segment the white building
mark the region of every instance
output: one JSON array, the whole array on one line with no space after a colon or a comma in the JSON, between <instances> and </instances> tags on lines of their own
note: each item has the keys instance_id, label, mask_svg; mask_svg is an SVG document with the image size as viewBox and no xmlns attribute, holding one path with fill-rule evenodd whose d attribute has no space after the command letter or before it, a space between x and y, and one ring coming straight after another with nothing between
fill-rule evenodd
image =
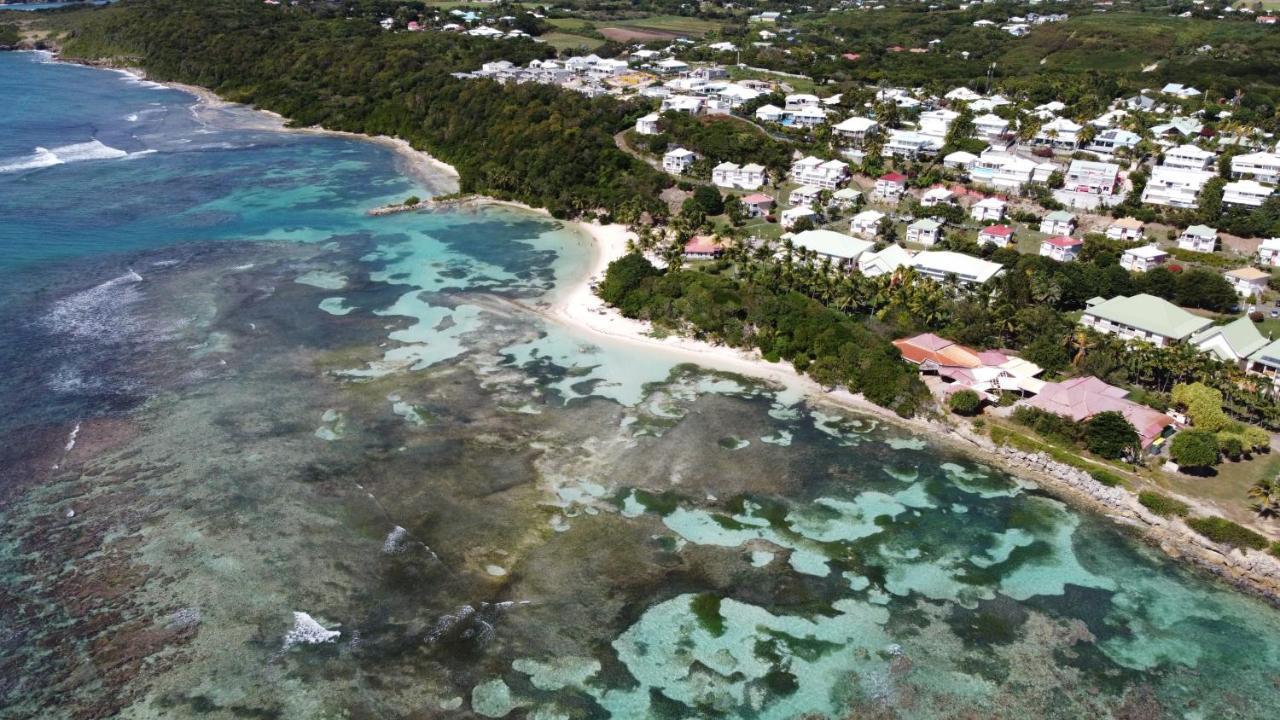
<instances>
[{"instance_id":1,"label":"white building","mask_svg":"<svg viewBox=\"0 0 1280 720\"><path fill-rule=\"evenodd\" d=\"M712 169L712 183L720 187L752 190L757 189L765 184L765 167L753 163L741 166L731 162L724 162Z\"/></svg>"},{"instance_id":2,"label":"white building","mask_svg":"<svg viewBox=\"0 0 1280 720\"><path fill-rule=\"evenodd\" d=\"M827 258L842 263L855 262L860 255L874 247L874 243L829 230L815 229L801 232L795 235L791 239L794 246L812 252L820 258Z\"/></svg>"},{"instance_id":3,"label":"white building","mask_svg":"<svg viewBox=\"0 0 1280 720\"><path fill-rule=\"evenodd\" d=\"M1280 183L1280 153L1268 152L1258 152L1234 156L1231 160L1233 178L1249 178L1266 183Z\"/></svg>"},{"instance_id":4,"label":"white building","mask_svg":"<svg viewBox=\"0 0 1280 720\"><path fill-rule=\"evenodd\" d=\"M874 277L894 272L902 267L910 267L912 259L912 253L899 245L893 244L878 252L869 251L862 254L857 261L859 272L868 277Z\"/></svg>"},{"instance_id":5,"label":"white building","mask_svg":"<svg viewBox=\"0 0 1280 720\"><path fill-rule=\"evenodd\" d=\"M918 125L918 130L920 134L937 138L939 142L939 148L944 141L952 122L960 115L956 111L944 109L939 109L920 113Z\"/></svg>"},{"instance_id":6,"label":"white building","mask_svg":"<svg viewBox=\"0 0 1280 720\"><path fill-rule=\"evenodd\" d=\"M981 284L1003 273L1003 267L998 264L960 253L945 251L923 251L912 257L912 266L922 275L940 281L946 281L952 278L963 284Z\"/></svg>"},{"instance_id":7,"label":"white building","mask_svg":"<svg viewBox=\"0 0 1280 720\"><path fill-rule=\"evenodd\" d=\"M1164 264L1169 257L1168 253L1153 245L1149 245L1125 250L1119 261L1121 267L1132 272L1144 272Z\"/></svg>"},{"instance_id":8,"label":"white building","mask_svg":"<svg viewBox=\"0 0 1280 720\"><path fill-rule=\"evenodd\" d=\"M1064 177L1064 184L1063 189L1072 192L1106 196L1113 194L1119 182L1119 166L1112 163L1078 160L1072 160Z\"/></svg>"},{"instance_id":9,"label":"white building","mask_svg":"<svg viewBox=\"0 0 1280 720\"><path fill-rule=\"evenodd\" d=\"M1059 210L1048 213L1042 220L1039 228L1040 232L1050 235L1068 236L1074 233L1076 228L1076 219L1071 213Z\"/></svg>"},{"instance_id":10,"label":"white building","mask_svg":"<svg viewBox=\"0 0 1280 720\"><path fill-rule=\"evenodd\" d=\"M1185 144L1171 148L1165 152L1163 166L1191 170L1209 170L1214 162L1215 154L1191 144Z\"/></svg>"},{"instance_id":11,"label":"white building","mask_svg":"<svg viewBox=\"0 0 1280 720\"><path fill-rule=\"evenodd\" d=\"M1110 128L1096 134L1092 141L1084 148L1091 152L1103 155L1112 155L1122 149L1133 148L1141 141L1141 137L1137 134L1127 130L1116 128Z\"/></svg>"},{"instance_id":12,"label":"white building","mask_svg":"<svg viewBox=\"0 0 1280 720\"><path fill-rule=\"evenodd\" d=\"M1105 334L1110 334L1126 339L1137 339L1162 347L1179 342L1212 325L1212 320L1192 314L1165 300L1148 294L1130 296L1119 296L1106 300L1094 299L1083 313L1079 324Z\"/></svg>"},{"instance_id":13,"label":"white building","mask_svg":"<svg viewBox=\"0 0 1280 720\"><path fill-rule=\"evenodd\" d=\"M941 225L937 221L926 218L922 218L908 225L906 233L906 241L925 246L932 246L940 239L941 231Z\"/></svg>"},{"instance_id":14,"label":"white building","mask_svg":"<svg viewBox=\"0 0 1280 720\"><path fill-rule=\"evenodd\" d=\"M881 198L886 201L896 202L905 190L907 180L906 176L895 172L889 172L878 178L873 189L873 197Z\"/></svg>"},{"instance_id":15,"label":"white building","mask_svg":"<svg viewBox=\"0 0 1280 720\"><path fill-rule=\"evenodd\" d=\"M755 117L762 122L777 123L781 122L786 114L782 109L770 104L766 104L758 108L755 112Z\"/></svg>"},{"instance_id":16,"label":"white building","mask_svg":"<svg viewBox=\"0 0 1280 720\"><path fill-rule=\"evenodd\" d=\"M998 188L1017 189L1033 181L1037 165L1035 162L1009 153L988 148L974 160L968 170L972 180Z\"/></svg>"},{"instance_id":17,"label":"white building","mask_svg":"<svg viewBox=\"0 0 1280 720\"><path fill-rule=\"evenodd\" d=\"M1014 228L1006 225L999 224L985 227L978 233L977 240L979 244L988 244L993 245L998 248L1008 247L1013 243L1015 234Z\"/></svg>"},{"instance_id":18,"label":"white building","mask_svg":"<svg viewBox=\"0 0 1280 720\"><path fill-rule=\"evenodd\" d=\"M991 197L981 200L970 207L970 216L974 219L983 222L997 222L1003 219L1007 203L997 198Z\"/></svg>"},{"instance_id":19,"label":"white building","mask_svg":"<svg viewBox=\"0 0 1280 720\"><path fill-rule=\"evenodd\" d=\"M1032 144L1049 146L1055 149L1064 150L1075 150L1078 146L1078 137L1083 126L1067 118L1056 118L1043 125L1032 140Z\"/></svg>"},{"instance_id":20,"label":"white building","mask_svg":"<svg viewBox=\"0 0 1280 720\"><path fill-rule=\"evenodd\" d=\"M928 190L922 195L920 205L925 208L954 204L955 200L954 194L950 189L943 187L933 187Z\"/></svg>"},{"instance_id":21,"label":"white building","mask_svg":"<svg viewBox=\"0 0 1280 720\"><path fill-rule=\"evenodd\" d=\"M698 96L688 95L671 95L663 99L660 110L663 112L672 111L681 112L692 115L697 115L702 111L706 102L704 98Z\"/></svg>"},{"instance_id":22,"label":"white building","mask_svg":"<svg viewBox=\"0 0 1280 720\"><path fill-rule=\"evenodd\" d=\"M689 150L682 148L676 148L667 152L663 158L663 169L669 173L678 174L683 174L690 168L697 159L696 154Z\"/></svg>"},{"instance_id":23,"label":"white building","mask_svg":"<svg viewBox=\"0 0 1280 720\"><path fill-rule=\"evenodd\" d=\"M636 120L635 129L638 134L645 135L657 135L661 132L659 124L660 116L656 113L651 113Z\"/></svg>"},{"instance_id":24,"label":"white building","mask_svg":"<svg viewBox=\"0 0 1280 720\"><path fill-rule=\"evenodd\" d=\"M868 209L859 213L852 218L850 225L850 230L851 234L867 238L874 238L878 235L880 222L887 216L883 213L875 210Z\"/></svg>"},{"instance_id":25,"label":"white building","mask_svg":"<svg viewBox=\"0 0 1280 720\"><path fill-rule=\"evenodd\" d=\"M1218 233L1216 229L1203 225L1191 225L1178 238L1177 245L1180 249L1202 253L1211 253L1215 251L1218 240Z\"/></svg>"},{"instance_id":26,"label":"white building","mask_svg":"<svg viewBox=\"0 0 1280 720\"><path fill-rule=\"evenodd\" d=\"M1108 227L1105 234L1107 238L1118 240L1133 241L1140 240L1144 234L1145 226L1143 222L1131 217L1116 219Z\"/></svg>"},{"instance_id":27,"label":"white building","mask_svg":"<svg viewBox=\"0 0 1280 720\"><path fill-rule=\"evenodd\" d=\"M1075 260L1078 256L1083 246L1083 240L1065 236L1057 236L1043 239L1040 246L1039 254L1061 262L1067 262Z\"/></svg>"},{"instance_id":28,"label":"white building","mask_svg":"<svg viewBox=\"0 0 1280 720\"><path fill-rule=\"evenodd\" d=\"M889 131L888 137L882 148L882 155L886 157L894 157L913 158L935 154L944 144L943 139L936 136L909 130L894 129Z\"/></svg>"},{"instance_id":29,"label":"white building","mask_svg":"<svg viewBox=\"0 0 1280 720\"><path fill-rule=\"evenodd\" d=\"M814 219L818 215L809 206L801 205L783 210L780 215L780 222L783 229L790 229L794 227L803 219Z\"/></svg>"},{"instance_id":30,"label":"white building","mask_svg":"<svg viewBox=\"0 0 1280 720\"><path fill-rule=\"evenodd\" d=\"M1260 263L1269 267L1275 267L1280 266L1280 238L1270 238L1262 241L1258 250L1258 255Z\"/></svg>"},{"instance_id":31,"label":"white building","mask_svg":"<svg viewBox=\"0 0 1280 720\"><path fill-rule=\"evenodd\" d=\"M789 205L797 206L812 207L819 199L823 189L812 185L805 185L799 187L792 191L788 198Z\"/></svg>"},{"instance_id":32,"label":"white building","mask_svg":"<svg viewBox=\"0 0 1280 720\"><path fill-rule=\"evenodd\" d=\"M802 159L793 164L791 171L792 180L802 184L814 185L826 189L834 190L846 182L850 176L849 166L845 163L837 160L824 161L816 157L810 156Z\"/></svg>"},{"instance_id":33,"label":"white building","mask_svg":"<svg viewBox=\"0 0 1280 720\"><path fill-rule=\"evenodd\" d=\"M1271 277L1271 273L1252 267L1244 267L1225 272L1224 276L1241 297L1260 297L1266 290Z\"/></svg>"},{"instance_id":34,"label":"white building","mask_svg":"<svg viewBox=\"0 0 1280 720\"><path fill-rule=\"evenodd\" d=\"M1154 168L1144 190L1141 198L1144 203L1185 208L1196 208L1198 195L1208 181L1214 177L1214 173L1207 171L1189 170L1159 166Z\"/></svg>"},{"instance_id":35,"label":"white building","mask_svg":"<svg viewBox=\"0 0 1280 720\"><path fill-rule=\"evenodd\" d=\"M821 102L817 96L809 94L792 94L785 97L785 109L788 111L796 111L808 107L818 107Z\"/></svg>"},{"instance_id":36,"label":"white building","mask_svg":"<svg viewBox=\"0 0 1280 720\"><path fill-rule=\"evenodd\" d=\"M1237 180L1224 184L1222 202L1227 205L1249 207L1261 207L1276 189L1261 184L1253 180Z\"/></svg>"},{"instance_id":37,"label":"white building","mask_svg":"<svg viewBox=\"0 0 1280 720\"><path fill-rule=\"evenodd\" d=\"M994 114L988 113L974 117L975 135L990 142L998 141L1007 136L1009 129L1009 121Z\"/></svg>"},{"instance_id":38,"label":"white building","mask_svg":"<svg viewBox=\"0 0 1280 720\"><path fill-rule=\"evenodd\" d=\"M856 117L851 117L833 126L833 130L837 136L856 146L861 146L868 136L878 131L879 126L877 122L868 118Z\"/></svg>"}]
</instances>

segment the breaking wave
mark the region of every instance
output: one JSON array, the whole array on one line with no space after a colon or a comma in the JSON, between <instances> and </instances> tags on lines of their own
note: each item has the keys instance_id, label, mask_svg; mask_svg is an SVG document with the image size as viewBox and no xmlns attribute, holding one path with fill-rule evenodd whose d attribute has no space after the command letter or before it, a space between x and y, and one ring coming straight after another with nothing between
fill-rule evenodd
<instances>
[{"instance_id":1,"label":"breaking wave","mask_svg":"<svg viewBox=\"0 0 1280 720\"><path fill-rule=\"evenodd\" d=\"M0 162L0 173L13 173L49 167L62 164L96 160L117 159L129 156L126 151L108 146L97 140L67 145L51 149L38 147L29 155Z\"/></svg>"},{"instance_id":2,"label":"breaking wave","mask_svg":"<svg viewBox=\"0 0 1280 720\"><path fill-rule=\"evenodd\" d=\"M131 270L125 274L58 300L41 320L41 324L49 331L84 339L115 340L132 334L138 329L137 322L125 311L141 299L142 294L137 285L143 281L143 277Z\"/></svg>"}]
</instances>

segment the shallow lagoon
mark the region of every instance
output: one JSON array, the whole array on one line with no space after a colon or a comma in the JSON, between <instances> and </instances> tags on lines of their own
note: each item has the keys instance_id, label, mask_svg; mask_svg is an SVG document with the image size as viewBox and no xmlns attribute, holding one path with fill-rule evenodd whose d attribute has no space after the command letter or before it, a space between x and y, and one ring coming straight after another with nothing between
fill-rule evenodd
<instances>
[{"instance_id":1,"label":"shallow lagoon","mask_svg":"<svg viewBox=\"0 0 1280 720\"><path fill-rule=\"evenodd\" d=\"M869 419L803 403L782 389L684 366L544 323L533 310L585 267L587 240L566 226L511 209L366 218L363 209L421 190L399 173L384 148L339 139L290 135L191 115L185 96L105 73L0 55L0 87L22 85L56 97L81 97L52 123L24 109L0 108L0 125L22 129L3 140L0 161L93 141L130 153L0 174L0 246L17 260L1 271L5 433L0 529L0 715L16 717L619 717L1270 717L1280 668L1280 614L1174 564L1100 519L1078 513L997 472Z\"/></svg>"}]
</instances>

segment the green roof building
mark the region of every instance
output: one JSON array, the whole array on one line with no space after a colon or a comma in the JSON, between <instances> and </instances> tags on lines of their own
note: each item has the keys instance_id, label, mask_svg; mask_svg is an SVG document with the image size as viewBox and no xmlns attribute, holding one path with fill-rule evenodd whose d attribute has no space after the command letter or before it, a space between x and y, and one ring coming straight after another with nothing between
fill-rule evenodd
<instances>
[{"instance_id":1,"label":"green roof building","mask_svg":"<svg viewBox=\"0 0 1280 720\"><path fill-rule=\"evenodd\" d=\"M1090 306L1084 312L1079 323L1102 333L1115 335L1127 339L1137 339L1159 346L1164 346L1185 340L1213 324L1211 320L1193 314L1163 299L1147 294L1139 294L1132 296L1118 296Z\"/></svg>"}]
</instances>

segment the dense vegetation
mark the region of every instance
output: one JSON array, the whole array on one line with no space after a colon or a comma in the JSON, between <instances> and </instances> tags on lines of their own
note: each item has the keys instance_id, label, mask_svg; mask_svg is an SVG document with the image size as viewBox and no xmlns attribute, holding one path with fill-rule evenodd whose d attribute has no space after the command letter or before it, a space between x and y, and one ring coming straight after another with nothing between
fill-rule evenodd
<instances>
[{"instance_id":1,"label":"dense vegetation","mask_svg":"<svg viewBox=\"0 0 1280 720\"><path fill-rule=\"evenodd\" d=\"M659 270L640 254L632 253L611 264L600 287L601 297L628 316L652 321L657 327L685 332L698 338L722 342L731 346L759 349L770 361L786 360L825 386L842 386L904 416L914 415L926 405L930 396L913 367L905 363L894 346L868 329L862 322L799 293L756 282L742 282L729 277L688 269Z\"/></svg>"},{"instance_id":2,"label":"dense vegetation","mask_svg":"<svg viewBox=\"0 0 1280 720\"><path fill-rule=\"evenodd\" d=\"M730 116L716 116L694 117L684 113L670 111L662 115L661 126L663 132L657 135L637 137L644 149L656 154L664 153L669 145L684 147L697 153L702 158L691 170L691 174L704 179L709 178L714 165L727 161L742 164L756 163L767 168L778 178L790 168L792 151L790 146L773 138L759 128L746 121Z\"/></svg>"},{"instance_id":3,"label":"dense vegetation","mask_svg":"<svg viewBox=\"0 0 1280 720\"><path fill-rule=\"evenodd\" d=\"M16 46L20 40L20 36L18 26L11 24L0 24L0 48Z\"/></svg>"},{"instance_id":4,"label":"dense vegetation","mask_svg":"<svg viewBox=\"0 0 1280 720\"><path fill-rule=\"evenodd\" d=\"M373 22L355 22L310 11L308 7L271 6L244 0L126 0L112 7L57 14L46 21L67 33L61 44L66 55L137 63L155 78L203 85L229 98L281 113L299 125L402 137L458 168L462 189L546 207L561 217L603 211L627 221L646 211L661 212L656 196L665 182L661 174L617 149L610 135L630 122L629 110L611 98L589 99L579 94L540 84L509 85L453 78L449 73L473 70L488 60L506 59L522 63L549 55L551 48L531 41L491 41L450 33L386 33Z\"/></svg>"},{"instance_id":5,"label":"dense vegetation","mask_svg":"<svg viewBox=\"0 0 1280 720\"><path fill-rule=\"evenodd\" d=\"M1234 522L1218 517L1205 517L1186 520L1187 525L1198 533L1211 540L1229 546L1261 550L1267 548L1269 543L1265 537Z\"/></svg>"}]
</instances>

